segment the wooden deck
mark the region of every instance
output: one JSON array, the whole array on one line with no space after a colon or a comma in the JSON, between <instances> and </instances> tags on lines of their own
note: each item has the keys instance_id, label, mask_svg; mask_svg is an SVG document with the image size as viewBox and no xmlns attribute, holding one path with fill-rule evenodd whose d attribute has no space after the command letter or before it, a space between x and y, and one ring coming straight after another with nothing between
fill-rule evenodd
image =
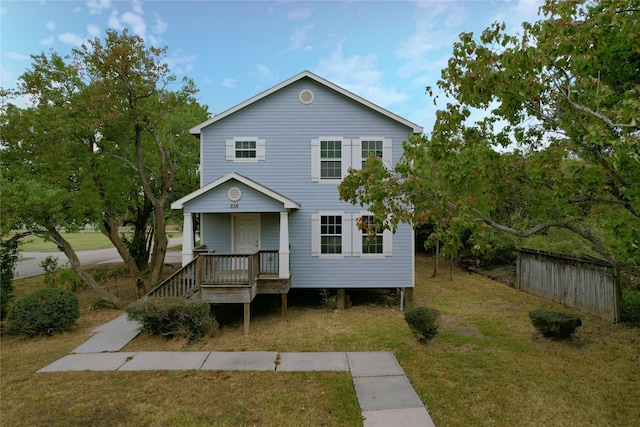
<instances>
[{"instance_id":1,"label":"wooden deck","mask_svg":"<svg viewBox=\"0 0 640 427\"><path fill-rule=\"evenodd\" d=\"M213 303L239 303L244 304L245 327L245 334L249 334L250 304L257 294L282 294L282 316L286 320L287 304L287 295L290 288L290 279L279 278L279 256L278 251L258 251L250 254L219 254L211 252L201 252L190 262L148 293L144 298L163 297L181 297L192 298L198 295L201 300Z\"/></svg>"}]
</instances>

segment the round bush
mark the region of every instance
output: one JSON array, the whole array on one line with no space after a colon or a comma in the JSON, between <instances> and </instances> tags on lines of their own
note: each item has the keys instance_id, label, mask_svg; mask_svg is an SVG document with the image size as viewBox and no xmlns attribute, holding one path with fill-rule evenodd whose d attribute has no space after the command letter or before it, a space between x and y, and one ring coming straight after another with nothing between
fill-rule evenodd
<instances>
[{"instance_id":1,"label":"round bush","mask_svg":"<svg viewBox=\"0 0 640 427\"><path fill-rule=\"evenodd\" d=\"M405 319L411 330L415 334L419 341L427 341L433 338L438 333L440 313L437 309L428 307L420 306L405 312Z\"/></svg>"},{"instance_id":2,"label":"round bush","mask_svg":"<svg viewBox=\"0 0 640 427\"><path fill-rule=\"evenodd\" d=\"M544 337L561 339L570 337L582 323L581 318L571 313L559 311L540 309L530 311L529 316L533 325Z\"/></svg>"},{"instance_id":3,"label":"round bush","mask_svg":"<svg viewBox=\"0 0 640 427\"><path fill-rule=\"evenodd\" d=\"M33 292L16 302L10 309L7 315L7 333L25 335L30 337L43 334L49 334L70 329L79 317L79 305L77 297L72 293L64 289L44 288Z\"/></svg>"}]
</instances>

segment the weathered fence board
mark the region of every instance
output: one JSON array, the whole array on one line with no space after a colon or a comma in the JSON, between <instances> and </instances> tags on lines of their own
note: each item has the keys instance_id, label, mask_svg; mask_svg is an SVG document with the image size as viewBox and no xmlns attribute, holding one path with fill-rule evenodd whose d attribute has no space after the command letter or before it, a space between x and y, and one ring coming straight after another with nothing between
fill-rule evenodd
<instances>
[{"instance_id":1,"label":"weathered fence board","mask_svg":"<svg viewBox=\"0 0 640 427\"><path fill-rule=\"evenodd\" d=\"M589 257L579 257L563 254L525 249L521 249L518 256L516 272L517 272L516 288L535 295L540 296L589 313L613 322L619 321L619 307L620 291L615 268L605 261Z\"/></svg>"}]
</instances>

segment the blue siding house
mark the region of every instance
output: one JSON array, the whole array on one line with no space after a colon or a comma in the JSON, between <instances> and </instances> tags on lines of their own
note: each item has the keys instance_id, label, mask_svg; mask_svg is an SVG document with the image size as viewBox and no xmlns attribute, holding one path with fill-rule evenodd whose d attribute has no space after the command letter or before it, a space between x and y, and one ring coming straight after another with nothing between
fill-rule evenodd
<instances>
[{"instance_id":1,"label":"blue siding house","mask_svg":"<svg viewBox=\"0 0 640 427\"><path fill-rule=\"evenodd\" d=\"M388 231L380 233L374 241L366 240L356 225L359 219L367 216L366 208L340 201L337 187L351 168L360 168L369 155L377 155L392 168L402 155L402 144L412 134L422 133L422 128L308 71L305 71L190 129L191 133L200 139L201 161L201 188L173 203L172 208L184 211L183 266L194 263L194 259L204 255L212 257L201 275L211 278L216 273L220 282L239 281L236 270L255 271L257 283L247 296L234 298L232 288L209 300L215 302L245 302L259 292L286 294L289 288L339 289L364 288L414 288L414 233L410 226L400 225L394 235ZM194 217L200 224L200 246L194 247Z\"/></svg>"}]
</instances>

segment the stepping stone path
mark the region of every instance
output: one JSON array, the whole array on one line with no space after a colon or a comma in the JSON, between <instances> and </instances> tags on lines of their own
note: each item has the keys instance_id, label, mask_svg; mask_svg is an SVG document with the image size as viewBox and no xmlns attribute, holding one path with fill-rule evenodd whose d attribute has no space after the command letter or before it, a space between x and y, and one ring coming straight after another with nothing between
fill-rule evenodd
<instances>
[{"instance_id":1,"label":"stepping stone path","mask_svg":"<svg viewBox=\"0 0 640 427\"><path fill-rule=\"evenodd\" d=\"M128 319L123 315L93 330L91 338L68 355L39 370L38 372L81 371L132 371L155 370L248 370L265 371L270 370L287 372L298 371L350 371L356 394L362 411L363 425L367 427L401 427L434 426L429 414L392 352L291 352L287 353L269 352L122 352L119 351L140 332L139 324Z\"/></svg>"}]
</instances>

